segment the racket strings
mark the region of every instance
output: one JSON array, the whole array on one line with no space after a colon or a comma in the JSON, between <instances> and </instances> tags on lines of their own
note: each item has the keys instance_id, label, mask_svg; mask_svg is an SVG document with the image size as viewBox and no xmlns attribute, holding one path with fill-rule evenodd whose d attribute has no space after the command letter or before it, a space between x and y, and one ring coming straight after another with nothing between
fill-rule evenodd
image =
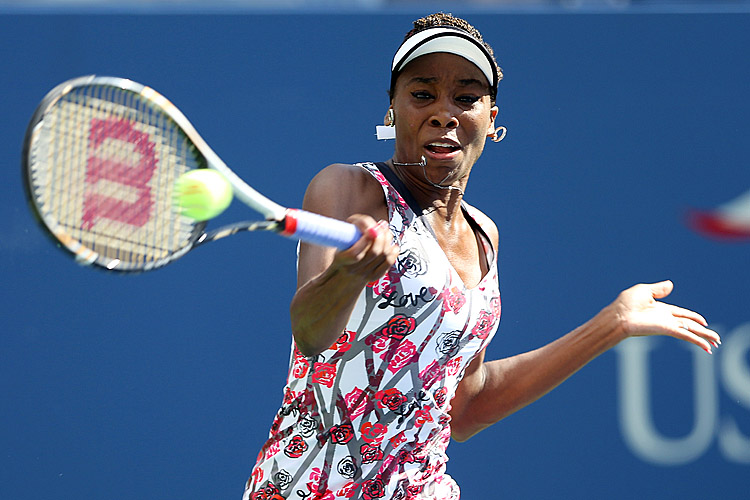
<instances>
[{"instance_id":1,"label":"racket strings","mask_svg":"<svg viewBox=\"0 0 750 500\"><path fill-rule=\"evenodd\" d=\"M30 157L35 197L48 226L54 232L66 233L80 249L80 259L107 259L114 265L142 268L180 251L189 244L195 230L195 223L177 214L172 207L172 186L179 175L188 170L204 166L202 157L177 125L154 103L134 92L106 85L90 85L77 88L67 93L47 109Z\"/></svg>"}]
</instances>

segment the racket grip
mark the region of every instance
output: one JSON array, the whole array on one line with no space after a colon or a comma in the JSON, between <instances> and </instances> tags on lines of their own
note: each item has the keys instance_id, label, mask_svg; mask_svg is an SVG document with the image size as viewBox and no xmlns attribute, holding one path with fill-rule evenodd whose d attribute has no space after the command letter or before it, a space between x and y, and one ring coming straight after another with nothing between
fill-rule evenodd
<instances>
[{"instance_id":1,"label":"racket grip","mask_svg":"<svg viewBox=\"0 0 750 500\"><path fill-rule=\"evenodd\" d=\"M353 224L298 209L288 209L284 222L284 228L281 232L284 236L293 237L305 242L342 249L347 249L360 239L361 233Z\"/></svg>"}]
</instances>

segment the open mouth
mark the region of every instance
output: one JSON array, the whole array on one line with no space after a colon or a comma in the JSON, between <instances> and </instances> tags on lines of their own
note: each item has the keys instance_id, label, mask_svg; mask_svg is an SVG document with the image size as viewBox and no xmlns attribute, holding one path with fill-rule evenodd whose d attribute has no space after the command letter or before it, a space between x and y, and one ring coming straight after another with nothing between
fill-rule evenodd
<instances>
[{"instance_id":1,"label":"open mouth","mask_svg":"<svg viewBox=\"0 0 750 500\"><path fill-rule=\"evenodd\" d=\"M452 143L440 141L438 142L433 142L426 145L425 148L429 151L433 153L440 154L448 154L452 153L461 149L460 147Z\"/></svg>"}]
</instances>

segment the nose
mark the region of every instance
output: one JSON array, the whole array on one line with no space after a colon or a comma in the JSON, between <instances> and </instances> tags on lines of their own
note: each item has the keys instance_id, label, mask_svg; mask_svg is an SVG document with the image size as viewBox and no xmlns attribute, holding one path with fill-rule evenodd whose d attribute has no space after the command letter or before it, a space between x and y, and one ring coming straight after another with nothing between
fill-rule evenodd
<instances>
[{"instance_id":1,"label":"nose","mask_svg":"<svg viewBox=\"0 0 750 500\"><path fill-rule=\"evenodd\" d=\"M435 104L435 109L429 121L431 125L435 127L452 129L458 127L459 123L457 116L452 107L443 103L437 102Z\"/></svg>"},{"instance_id":2,"label":"nose","mask_svg":"<svg viewBox=\"0 0 750 500\"><path fill-rule=\"evenodd\" d=\"M455 116L441 117L437 116L433 116L430 122L434 127L452 129L457 127L459 123Z\"/></svg>"}]
</instances>

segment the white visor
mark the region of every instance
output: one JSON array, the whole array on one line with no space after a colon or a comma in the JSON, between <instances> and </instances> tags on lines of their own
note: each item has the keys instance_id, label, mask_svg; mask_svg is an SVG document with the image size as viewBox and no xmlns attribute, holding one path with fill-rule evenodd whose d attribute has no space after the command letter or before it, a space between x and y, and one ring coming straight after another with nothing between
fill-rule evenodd
<instances>
[{"instance_id":1,"label":"white visor","mask_svg":"<svg viewBox=\"0 0 750 500\"><path fill-rule=\"evenodd\" d=\"M392 76L394 77L411 61L420 56L433 53L448 53L460 56L471 62L479 68L485 76L494 93L497 87L497 74L491 56L485 47L466 32L457 28L447 27L435 27L421 31L407 39L401 46L395 54L392 65Z\"/></svg>"}]
</instances>

